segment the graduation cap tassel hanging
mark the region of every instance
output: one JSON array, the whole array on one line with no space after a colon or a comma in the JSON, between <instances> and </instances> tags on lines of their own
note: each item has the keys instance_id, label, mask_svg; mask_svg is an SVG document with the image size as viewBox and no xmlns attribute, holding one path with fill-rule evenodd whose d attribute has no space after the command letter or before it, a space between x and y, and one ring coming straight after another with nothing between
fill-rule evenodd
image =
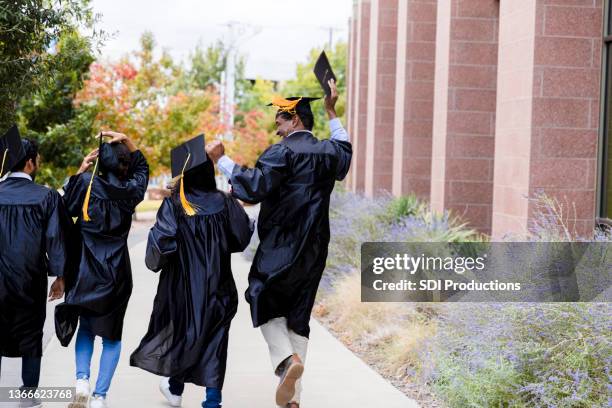
<instances>
[{"instance_id":1,"label":"graduation cap tassel hanging","mask_svg":"<svg viewBox=\"0 0 612 408\"><path fill-rule=\"evenodd\" d=\"M183 208L185 212L188 216L193 216L197 214L197 206L194 205L187 200L184 190L184 173L188 163L192 155L189 153L185 162L181 173L180 180L179 194L181 203Z\"/></svg>"},{"instance_id":2,"label":"graduation cap tassel hanging","mask_svg":"<svg viewBox=\"0 0 612 408\"><path fill-rule=\"evenodd\" d=\"M84 200L82 211L83 221L87 222L91 221L88 212L90 197L94 178L97 174L99 163L100 157L98 156L95 163L91 178L90 179L87 190ZM100 132L99 136L99 151L102 145L102 132Z\"/></svg>"},{"instance_id":3,"label":"graduation cap tassel hanging","mask_svg":"<svg viewBox=\"0 0 612 408\"><path fill-rule=\"evenodd\" d=\"M2 176L4 172L4 168L8 154L9 149L7 147L4 151L1 165L0 170L0 177Z\"/></svg>"},{"instance_id":4,"label":"graduation cap tassel hanging","mask_svg":"<svg viewBox=\"0 0 612 408\"><path fill-rule=\"evenodd\" d=\"M87 222L91 221L91 218L89 217L88 210L91 193L92 186L94 178L98 168L98 160L100 159L96 159L93 172L89 182L82 209L83 216L83 220Z\"/></svg>"}]
</instances>

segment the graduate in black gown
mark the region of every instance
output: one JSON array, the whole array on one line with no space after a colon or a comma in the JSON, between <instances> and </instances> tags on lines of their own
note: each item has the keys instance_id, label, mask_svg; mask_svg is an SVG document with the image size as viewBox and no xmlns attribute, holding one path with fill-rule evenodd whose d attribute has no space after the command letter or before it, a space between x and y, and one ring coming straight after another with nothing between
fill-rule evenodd
<instances>
[{"instance_id":1,"label":"graduate in black gown","mask_svg":"<svg viewBox=\"0 0 612 408\"><path fill-rule=\"evenodd\" d=\"M201 405L206 408L220 408L226 364L230 324L237 310L238 296L231 268L231 253L243 251L247 246L253 232L253 224L240 204L229 195L217 190L213 164L206 156L203 136L199 136L173 150L172 161L173 175L180 178L169 197L165 199L157 215L157 220L149 235L146 256L147 267L155 272L162 270L148 330L140 345L131 356L131 365L168 378L161 379L160 390L172 406L180 406L185 382L206 387L206 401Z\"/></svg>"},{"instance_id":2,"label":"graduate in black gown","mask_svg":"<svg viewBox=\"0 0 612 408\"><path fill-rule=\"evenodd\" d=\"M136 206L144 199L148 183L149 169L146 159L129 138L122 134L113 132L102 132L101 137L112 138L108 143L104 143L85 158L78 173L70 178L66 186L64 199L70 215L78 218L77 222L80 232L81 245L78 262L78 272L73 286L67 289L65 302L56 308L56 333L63 346L68 346L75 331L79 316L79 327L75 347L77 374L76 396L73 408L86 405L89 393L90 364L95 336L103 338L103 348L98 377L90 406L97 408L106 406L106 396L120 355L123 321L132 289L132 273L127 240ZM93 166L92 174L86 171Z\"/></svg>"},{"instance_id":3,"label":"graduate in black gown","mask_svg":"<svg viewBox=\"0 0 612 408\"><path fill-rule=\"evenodd\" d=\"M63 297L64 288L63 276L67 265L68 252L66 238L71 222L58 192L40 185L34 182L39 163L38 146L35 141L26 139L21 140L16 125L0 140L0 177L7 176L0 184L0 363L2 357L21 357L23 387L38 388L42 350L43 328L45 320L48 282L47 276L55 276L49 295L50 301ZM22 406L39 406L38 401L23 401Z\"/></svg>"},{"instance_id":4,"label":"graduate in black gown","mask_svg":"<svg viewBox=\"0 0 612 408\"><path fill-rule=\"evenodd\" d=\"M318 140L312 132L314 120L310 105L312 97L274 98L272 104L278 109L276 117L277 134L283 139L268 148L259 158L254 169L237 165L225 155L223 146L219 141L207 145L207 152L229 178L233 196L250 203L262 203L258 220L258 233L261 241L254 258L249 276L249 286L245 296L249 302L254 326L260 327L269 346L275 372L281 379L276 395L276 401L279 406L299 406L301 386L298 380L302 374L309 333L309 321L319 283L325 266L330 238L329 223L330 196L336 182L343 179L348 172L353 150L345 131L336 115L335 106L338 96L335 82L330 80L331 95L325 98L325 105L330 121L331 137L327 140Z\"/></svg>"}]
</instances>

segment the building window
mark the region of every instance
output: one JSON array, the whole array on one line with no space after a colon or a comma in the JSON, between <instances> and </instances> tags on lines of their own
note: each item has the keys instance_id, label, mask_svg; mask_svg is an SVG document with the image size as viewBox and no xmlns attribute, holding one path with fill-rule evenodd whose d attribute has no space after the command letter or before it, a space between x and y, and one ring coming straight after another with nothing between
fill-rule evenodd
<instances>
[{"instance_id":1,"label":"building window","mask_svg":"<svg viewBox=\"0 0 612 408\"><path fill-rule=\"evenodd\" d=\"M600 159L600 173L599 216L603 218L612 219L612 11L607 1L606 4L606 16L604 26L604 52L603 59L604 63L603 78L603 88L604 92L603 97L603 114L601 142L600 146L601 150Z\"/></svg>"}]
</instances>

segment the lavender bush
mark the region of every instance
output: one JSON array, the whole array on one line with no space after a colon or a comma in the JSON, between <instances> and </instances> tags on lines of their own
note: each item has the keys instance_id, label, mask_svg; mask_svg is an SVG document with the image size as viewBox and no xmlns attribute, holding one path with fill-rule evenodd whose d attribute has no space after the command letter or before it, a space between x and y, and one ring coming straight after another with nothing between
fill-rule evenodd
<instances>
[{"instance_id":1,"label":"lavender bush","mask_svg":"<svg viewBox=\"0 0 612 408\"><path fill-rule=\"evenodd\" d=\"M427 340L417 372L409 379L431 385L441 399L451 407L588 407L611 406L612 377L610 372L612 323L610 305L603 303L533 304L443 304L421 308L437 320L437 333ZM358 273L360 244L369 241L437 241L458 242L486 240L486 238L469 229L458 219L447 213L435 214L413 197L401 199L386 197L370 199L352 193L340 192L333 195L330 217L332 237L326 274L332 281L344 275ZM539 194L536 199L536 216L530 226L531 233L526 239L536 241L567 241L587 238L577 237L569 222L570 216L559 203ZM611 236L598 232L588 240L611 241ZM395 357L390 355L388 364L397 364ZM415 308L410 303L405 308Z\"/></svg>"}]
</instances>

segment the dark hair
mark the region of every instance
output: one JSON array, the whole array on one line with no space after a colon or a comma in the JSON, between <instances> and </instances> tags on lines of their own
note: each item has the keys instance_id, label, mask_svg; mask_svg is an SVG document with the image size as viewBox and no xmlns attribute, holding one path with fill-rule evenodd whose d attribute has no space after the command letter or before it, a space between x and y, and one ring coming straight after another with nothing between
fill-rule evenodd
<instances>
[{"instance_id":1,"label":"dark hair","mask_svg":"<svg viewBox=\"0 0 612 408\"><path fill-rule=\"evenodd\" d=\"M185 173L184 178L185 188L189 190L194 189L209 192L217 190L214 165L210 159L201 165Z\"/></svg>"},{"instance_id":2,"label":"dark hair","mask_svg":"<svg viewBox=\"0 0 612 408\"><path fill-rule=\"evenodd\" d=\"M129 177L129 174L131 162L131 153L125 144L121 143L113 143L109 145L111 151L102 153L100 157L100 169L102 173L111 173L120 179L125 179ZM108 149L108 147L104 147L104 149Z\"/></svg>"},{"instance_id":3,"label":"dark hair","mask_svg":"<svg viewBox=\"0 0 612 408\"><path fill-rule=\"evenodd\" d=\"M11 172L19 172L24 170L27 162L32 159L35 165L37 160L39 146L36 140L26 138L22 138L22 144L25 151L25 157L16 164L11 170Z\"/></svg>"},{"instance_id":4,"label":"dark hair","mask_svg":"<svg viewBox=\"0 0 612 408\"><path fill-rule=\"evenodd\" d=\"M303 111L299 111L295 113L300 119L302 123L307 130L312 131L314 124L314 117L312 112ZM287 112L278 112L276 116L281 117L286 120L291 120L295 116Z\"/></svg>"}]
</instances>

